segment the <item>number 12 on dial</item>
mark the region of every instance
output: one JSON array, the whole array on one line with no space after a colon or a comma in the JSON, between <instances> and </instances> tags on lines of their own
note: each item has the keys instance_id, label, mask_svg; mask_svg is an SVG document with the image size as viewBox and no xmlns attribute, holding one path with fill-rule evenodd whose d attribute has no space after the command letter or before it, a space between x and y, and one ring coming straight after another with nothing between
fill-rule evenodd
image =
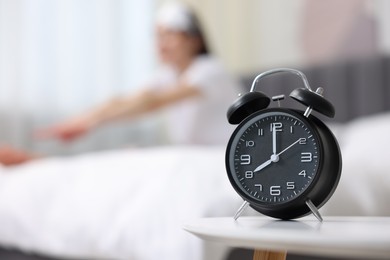
<instances>
[{"instance_id":1,"label":"number 12 on dial","mask_svg":"<svg viewBox=\"0 0 390 260\"><path fill-rule=\"evenodd\" d=\"M310 212L305 202L311 195L324 197L325 190L329 190L329 187L323 187L316 191L318 181L325 176L324 169L324 163L330 164L329 149L338 151L337 143L324 145L323 137L330 138L331 134L327 132L319 120L314 124L301 114L292 110L280 109L269 109L255 113L247 118L237 127L229 141L226 153L226 166L229 179L236 191L255 209L265 214L279 218L288 219L304 215ZM333 151L335 158L336 163L339 159L338 153ZM322 126L320 130L318 124Z\"/></svg>"}]
</instances>

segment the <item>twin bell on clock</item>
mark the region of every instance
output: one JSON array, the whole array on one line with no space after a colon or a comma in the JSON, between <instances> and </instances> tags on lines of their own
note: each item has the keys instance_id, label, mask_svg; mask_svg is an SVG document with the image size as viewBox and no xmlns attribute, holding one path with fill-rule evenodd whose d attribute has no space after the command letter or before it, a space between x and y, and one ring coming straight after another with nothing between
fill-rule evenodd
<instances>
[{"instance_id":1,"label":"twin bell on clock","mask_svg":"<svg viewBox=\"0 0 390 260\"><path fill-rule=\"evenodd\" d=\"M234 217L238 218L247 206L251 207L261 213L271 217L288 220L304 216L313 213L318 220L323 221L318 209L325 204L334 192L340 179L342 162L340 149L337 140L327 126L319 119L312 114L313 110L328 117L334 118L335 112L333 105L322 96L323 89L312 90L304 74L297 70L284 68L267 71L259 75L254 79L250 92L240 96L227 111L228 122L237 126L228 143L225 160L227 173L232 186L244 201ZM299 76L303 82L303 87L294 90L290 93L290 97L307 107L302 111L289 108L268 108L271 100L266 94L255 90L261 78L274 74L287 72ZM271 98L278 101L284 97L284 94Z\"/></svg>"}]
</instances>

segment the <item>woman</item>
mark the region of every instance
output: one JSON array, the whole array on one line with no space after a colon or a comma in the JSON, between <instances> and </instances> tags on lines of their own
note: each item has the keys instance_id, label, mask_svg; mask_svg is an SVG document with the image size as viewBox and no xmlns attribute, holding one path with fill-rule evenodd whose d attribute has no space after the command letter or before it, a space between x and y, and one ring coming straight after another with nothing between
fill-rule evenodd
<instances>
[{"instance_id":1,"label":"woman","mask_svg":"<svg viewBox=\"0 0 390 260\"><path fill-rule=\"evenodd\" d=\"M153 79L139 92L128 96L113 99L99 106L51 127L40 131L36 134L40 138L57 138L64 141L69 141L81 137L99 126L117 120L130 119L159 110L164 110L166 117L166 133L171 144L220 144L226 142L231 131L225 120L226 109L233 100L238 92L238 83L232 79L217 60L211 56L198 20L192 11L186 6L179 4L172 4L162 8L158 15L156 25L158 53L162 66ZM7 147L3 147L0 151L0 162L6 165L19 164L35 158L30 154Z\"/></svg>"}]
</instances>

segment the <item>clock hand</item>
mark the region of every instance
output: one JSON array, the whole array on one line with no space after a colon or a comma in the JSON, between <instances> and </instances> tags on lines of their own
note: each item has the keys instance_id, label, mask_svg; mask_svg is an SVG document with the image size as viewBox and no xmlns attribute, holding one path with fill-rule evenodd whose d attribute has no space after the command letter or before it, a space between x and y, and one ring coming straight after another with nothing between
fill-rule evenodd
<instances>
[{"instance_id":1,"label":"clock hand","mask_svg":"<svg viewBox=\"0 0 390 260\"><path fill-rule=\"evenodd\" d=\"M272 154L270 159L263 163L254 170L254 172L256 172L260 171L269 165L273 162L278 162L279 160L279 156L291 148L298 143L301 139L300 137L298 140L297 140L293 143L277 154Z\"/></svg>"},{"instance_id":2,"label":"clock hand","mask_svg":"<svg viewBox=\"0 0 390 260\"><path fill-rule=\"evenodd\" d=\"M276 155L276 130L275 130L276 128L274 124L273 127L272 136L273 154Z\"/></svg>"},{"instance_id":3,"label":"clock hand","mask_svg":"<svg viewBox=\"0 0 390 260\"><path fill-rule=\"evenodd\" d=\"M291 148L298 143L301 139L300 137L298 140L297 140L293 143L277 154L277 156L281 155L282 154Z\"/></svg>"},{"instance_id":4,"label":"clock hand","mask_svg":"<svg viewBox=\"0 0 390 260\"><path fill-rule=\"evenodd\" d=\"M256 172L257 172L261 170L272 163L272 162L276 162L279 161L279 156L275 154L272 154L269 160L268 160L259 166L253 171Z\"/></svg>"},{"instance_id":5,"label":"clock hand","mask_svg":"<svg viewBox=\"0 0 390 260\"><path fill-rule=\"evenodd\" d=\"M256 172L257 172L261 170L272 163L272 160L270 159L268 160L259 166L253 171Z\"/></svg>"}]
</instances>

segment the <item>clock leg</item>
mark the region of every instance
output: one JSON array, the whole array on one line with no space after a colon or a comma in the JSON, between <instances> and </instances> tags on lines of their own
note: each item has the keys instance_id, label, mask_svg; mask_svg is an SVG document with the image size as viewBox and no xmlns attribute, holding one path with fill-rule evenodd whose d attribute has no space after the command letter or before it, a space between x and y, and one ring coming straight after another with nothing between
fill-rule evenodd
<instances>
[{"instance_id":1,"label":"clock leg","mask_svg":"<svg viewBox=\"0 0 390 260\"><path fill-rule=\"evenodd\" d=\"M285 252L278 252L263 250L256 250L254 251L253 260L285 260L286 258L287 253Z\"/></svg>"},{"instance_id":2,"label":"clock leg","mask_svg":"<svg viewBox=\"0 0 390 260\"><path fill-rule=\"evenodd\" d=\"M315 205L314 205L310 199L309 198L306 202L306 204L309 208L314 216L318 219L318 221L322 222L323 220L323 219Z\"/></svg>"},{"instance_id":3,"label":"clock leg","mask_svg":"<svg viewBox=\"0 0 390 260\"><path fill-rule=\"evenodd\" d=\"M237 211L234 216L234 220L237 220L243 212L249 205L249 202L245 201L243 203Z\"/></svg>"}]
</instances>

